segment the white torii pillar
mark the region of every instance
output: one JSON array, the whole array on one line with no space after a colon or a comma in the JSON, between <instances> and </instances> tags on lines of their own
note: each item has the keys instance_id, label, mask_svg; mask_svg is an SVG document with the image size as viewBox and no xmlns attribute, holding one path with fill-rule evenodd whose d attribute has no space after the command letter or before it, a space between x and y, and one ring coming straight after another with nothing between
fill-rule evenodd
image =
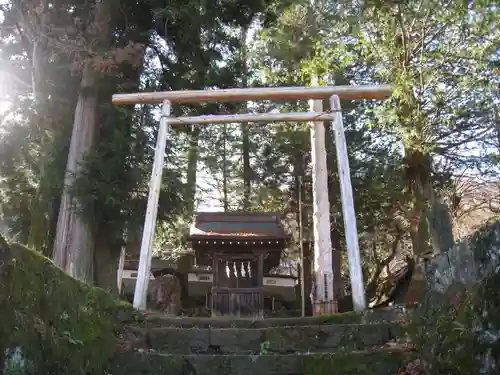
<instances>
[{"instance_id":1,"label":"white torii pillar","mask_svg":"<svg viewBox=\"0 0 500 375\"><path fill-rule=\"evenodd\" d=\"M325 142L325 131L323 122L315 121L311 128L311 138L313 173L314 213L313 217L314 235L315 284L316 288L314 295L315 302L326 303L326 313L333 312L330 306L336 301L333 291L332 250L330 234L330 208L328 196L328 177ZM331 108L334 113L333 126L334 130L341 190L341 195L349 262L349 270L352 288L352 293L354 310L359 311L366 309L362 271L357 234L355 213L346 142L345 138L339 97L335 95L330 98ZM168 99L163 104L153 166L143 233L139 266L133 304L135 308L142 310L146 309L154 237L165 150L168 133L168 119L171 109L171 103ZM321 100L311 100L310 105L312 110L319 114L323 111Z\"/></svg>"},{"instance_id":2,"label":"white torii pillar","mask_svg":"<svg viewBox=\"0 0 500 375\"><path fill-rule=\"evenodd\" d=\"M369 86L284 87L210 90L174 91L150 93L113 94L112 104L156 104L163 101L162 113L156 147L141 246L141 252L133 304L136 308L145 309L146 305L158 202L161 185L164 154L169 127L168 123L183 124L214 123L290 121L306 121L333 120L339 169L345 227L349 259L349 265L355 310L363 310L366 306L352 192L346 146L338 95L350 100L371 99L383 99L389 97L393 88L389 85ZM318 266L317 271L324 276L319 275L316 284L326 300L333 297L333 276L331 266L331 243L330 236L328 190L327 184L326 155L323 123L314 124L311 137L313 141L315 209L314 227L317 234L315 242L315 256ZM168 120L171 109L171 101L181 104L217 101L282 100L323 99L331 95L335 95L330 98L335 115L322 113L280 113L184 117Z\"/></svg>"},{"instance_id":3,"label":"white torii pillar","mask_svg":"<svg viewBox=\"0 0 500 375\"><path fill-rule=\"evenodd\" d=\"M320 314L325 315L337 312L333 284L332 253L330 218L330 206L328 192L328 181L327 158L325 143L325 129L323 121L315 121L310 124L312 175L313 209L314 264L314 289L311 294L313 306L313 315ZM309 100L310 111L315 112L323 112L323 104L322 100Z\"/></svg>"},{"instance_id":4,"label":"white torii pillar","mask_svg":"<svg viewBox=\"0 0 500 375\"><path fill-rule=\"evenodd\" d=\"M332 122L335 140L339 176L341 192L341 198L346 241L348 255L349 273L351 282L353 306L355 311L361 311L366 309L366 302L363 277L361 263L353 195L346 141L344 130L340 101L339 96L333 94L330 98L330 104L331 110L335 116Z\"/></svg>"},{"instance_id":5,"label":"white torii pillar","mask_svg":"<svg viewBox=\"0 0 500 375\"><path fill-rule=\"evenodd\" d=\"M147 305L147 298L150 275L151 264L156 222L164 161L165 151L169 127L168 121L171 111L171 102L166 99L163 103L160 120L152 172L149 188L149 192L142 239L139 264L133 302L133 307L141 310L145 310Z\"/></svg>"}]
</instances>

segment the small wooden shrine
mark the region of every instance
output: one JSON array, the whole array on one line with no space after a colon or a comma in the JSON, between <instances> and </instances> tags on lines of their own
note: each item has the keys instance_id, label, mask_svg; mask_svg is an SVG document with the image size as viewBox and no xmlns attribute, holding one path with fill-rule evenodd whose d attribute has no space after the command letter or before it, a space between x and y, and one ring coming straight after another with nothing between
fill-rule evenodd
<instances>
[{"instance_id":1,"label":"small wooden shrine","mask_svg":"<svg viewBox=\"0 0 500 375\"><path fill-rule=\"evenodd\" d=\"M281 223L280 214L272 213L224 212L220 213L197 213L188 238L195 253L197 264L211 266L213 274L213 283L211 293L211 304L212 316L227 316L246 317L255 319L263 318L263 276L280 263L281 253L284 248L288 237Z\"/></svg>"}]
</instances>

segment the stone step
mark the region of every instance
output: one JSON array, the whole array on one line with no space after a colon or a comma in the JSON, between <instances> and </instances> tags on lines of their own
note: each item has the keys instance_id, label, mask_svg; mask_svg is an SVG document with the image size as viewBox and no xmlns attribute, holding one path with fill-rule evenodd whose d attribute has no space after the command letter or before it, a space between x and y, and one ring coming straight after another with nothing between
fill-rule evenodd
<instances>
[{"instance_id":1,"label":"stone step","mask_svg":"<svg viewBox=\"0 0 500 375\"><path fill-rule=\"evenodd\" d=\"M123 353L122 357L117 357L116 361L112 366L109 373L113 375L132 374L148 375L152 374L187 375L320 375L324 374L333 375L383 375L396 374L411 358L412 354L404 351L376 351L374 352L365 352L334 354L309 354L269 355L185 355L163 354L152 352Z\"/></svg>"},{"instance_id":2,"label":"stone step","mask_svg":"<svg viewBox=\"0 0 500 375\"><path fill-rule=\"evenodd\" d=\"M401 332L396 325L387 323L377 324L345 324L314 326L300 326L257 328L208 328L154 328L150 329L138 328L132 329L140 347L172 354L262 354L263 352L271 354L284 353L348 351L364 349L382 345L401 336Z\"/></svg>"},{"instance_id":3,"label":"stone step","mask_svg":"<svg viewBox=\"0 0 500 375\"><path fill-rule=\"evenodd\" d=\"M218 317L220 318L186 317L171 317L160 314L152 314L145 317L142 324L146 327L159 327L200 328L261 328L291 326L311 326L322 325L345 324L362 324L384 322L392 322L405 320L408 316L408 312L397 308L381 308L359 312L353 312L341 313L328 316L305 317L289 318L270 318L259 320L243 319Z\"/></svg>"}]
</instances>

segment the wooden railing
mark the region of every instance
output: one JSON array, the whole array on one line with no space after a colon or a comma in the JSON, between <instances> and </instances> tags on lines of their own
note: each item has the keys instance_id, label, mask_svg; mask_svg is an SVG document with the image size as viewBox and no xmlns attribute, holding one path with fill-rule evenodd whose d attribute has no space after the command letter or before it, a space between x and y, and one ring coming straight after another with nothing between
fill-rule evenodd
<instances>
[{"instance_id":1,"label":"wooden railing","mask_svg":"<svg viewBox=\"0 0 500 375\"><path fill-rule=\"evenodd\" d=\"M258 319L263 317L263 298L260 288L212 288L212 316L227 316L247 318Z\"/></svg>"}]
</instances>

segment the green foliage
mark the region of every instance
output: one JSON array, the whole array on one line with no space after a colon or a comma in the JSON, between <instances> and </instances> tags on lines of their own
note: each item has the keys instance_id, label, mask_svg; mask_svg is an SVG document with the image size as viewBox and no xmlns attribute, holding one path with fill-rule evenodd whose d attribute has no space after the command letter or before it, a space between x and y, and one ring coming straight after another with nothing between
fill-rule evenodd
<instances>
[{"instance_id":1,"label":"green foliage","mask_svg":"<svg viewBox=\"0 0 500 375\"><path fill-rule=\"evenodd\" d=\"M484 175L497 173L496 87L495 62L498 58L495 6L488 2L445 2L438 0L397 3L334 1L271 0L246 2L220 1L215 4L198 0L168 2L148 1L112 4L112 36L99 36L95 54L108 62L132 42L147 46L142 67L129 61L113 62L111 70L105 68L94 88L100 103L97 113L99 128L95 144L72 191L78 198L79 208L97 237L105 233L110 248L118 249L125 228L132 234L142 230L157 125L156 107L118 108L109 103L114 92L218 88L269 85L310 85L317 76L321 85L392 83L396 87L393 97L386 102L342 103L359 231L373 239L360 241L368 281L392 254L394 239L402 238L398 252L407 238L412 217L421 217L418 243L429 244L433 228L450 226L441 214L448 210L441 200L443 187L451 190L453 174L467 168ZM76 100L79 90L83 53L70 44L81 39L82 33L74 30L80 21L89 24L91 2L82 4L56 0L47 16L54 33L49 38L69 41L44 45L39 90L45 100L32 100L30 89L16 84L10 98L17 117L6 120L0 132L0 216L19 240L50 255ZM242 159L243 139L239 126L217 127L184 127L173 129L169 136L159 208L156 249L165 256L184 250L184 234L198 199L215 193L218 201L226 189L229 209L241 209L245 190ZM250 210L293 212L297 210L299 177L305 186L302 198L306 218L311 219L312 195L309 135L306 124L265 125L248 127L251 174ZM15 75L30 83L29 70L35 61L30 58L34 43L16 30L20 12L6 7L0 51L3 59L21 61L23 66ZM288 103L217 104L174 106L174 114L182 115L256 111L302 111L308 108L305 102ZM327 126L327 147L331 212L336 234L343 232L333 131ZM215 180L211 187L184 178L195 169ZM400 216L405 224L397 227L406 232L400 237L394 229ZM305 236L311 239L310 224L306 222ZM406 213L394 209L399 205L412 212ZM290 249L290 257L296 257L297 249ZM256 34L244 40L248 30ZM346 247L340 234L340 247Z\"/></svg>"},{"instance_id":2,"label":"green foliage","mask_svg":"<svg viewBox=\"0 0 500 375\"><path fill-rule=\"evenodd\" d=\"M261 342L260 347L259 355L264 355L268 354L268 353L270 346L270 341L268 340Z\"/></svg>"},{"instance_id":3,"label":"green foliage","mask_svg":"<svg viewBox=\"0 0 500 375\"><path fill-rule=\"evenodd\" d=\"M445 7L441 1L430 1L423 8L418 0L382 7L368 6L364 9L366 23L360 26L360 55L375 65L373 79L394 83L396 87L393 99L380 106L377 115L378 124L386 128L394 128L398 131L408 153L419 151L426 154L449 158L452 163L467 163L478 168L480 163L486 161L482 152L476 157L471 156L472 150L491 148L495 131L493 118L495 90L498 82L491 65L498 39L498 33L490 34L495 8L490 4L476 4L468 11L467 3L457 2ZM471 151L463 154L464 147Z\"/></svg>"},{"instance_id":4,"label":"green foliage","mask_svg":"<svg viewBox=\"0 0 500 375\"><path fill-rule=\"evenodd\" d=\"M64 122L65 118L69 123L69 117L64 118L67 114L60 113L62 118L54 114L51 121L59 123L60 128L55 131L45 131L35 127L36 119L29 101L24 100L19 103L15 102L11 104L12 114L16 117L5 119L0 128L0 219L6 223L11 236L21 243L29 243L33 221L33 212L36 207L49 222L54 219L54 215L57 210L58 195L61 191L65 162L61 155L67 152L68 132ZM52 232L42 228L42 238L37 249L48 255L51 241Z\"/></svg>"},{"instance_id":5,"label":"green foliage","mask_svg":"<svg viewBox=\"0 0 500 375\"><path fill-rule=\"evenodd\" d=\"M427 368L434 374L444 374L453 373L462 374L479 373L480 364L477 358L472 354L475 349L476 336L459 318L465 305L470 303L468 295L462 290L453 296L453 300L433 293L429 294L415 313L414 318L409 330L412 340L417 348L421 360L425 363Z\"/></svg>"},{"instance_id":6,"label":"green foliage","mask_svg":"<svg viewBox=\"0 0 500 375\"><path fill-rule=\"evenodd\" d=\"M72 5L62 1L43 11L45 21L56 29L48 38L50 42L38 44L40 53L50 60L30 58L35 36L21 33L19 28L8 28L11 38L2 40L1 52L7 60L15 58L35 67L41 72L37 97L24 99L24 107L14 105L16 117L7 123L14 131L2 132L2 143L13 145L2 150L1 160L7 164L0 166L2 206L1 211L11 232L22 242L47 254L51 253L67 155L76 101L79 91L81 68L85 60L83 50L88 45L82 45L82 23L91 23L94 14L89 4ZM88 155L88 163L73 189L78 199L78 208L98 237L105 233L109 241L108 246L115 248L119 245L126 223L133 229L139 227L137 220L145 210L144 190L149 178L143 161L150 161L150 146L155 142L143 134L138 146L133 129L139 128L130 110L119 110L109 102L112 94L124 90L137 89L141 70L127 54L134 43L148 44L153 17L149 1L112 7L111 19L113 31L112 38L101 34L92 46L97 70L102 69L102 75L92 91L98 94L101 103L96 114L99 125L95 151ZM21 9L5 8L4 26L26 22L18 17L30 12L30 3ZM16 129L23 123L24 137L16 140ZM82 50L75 53L71 43L77 41ZM63 33L66 43L51 43L59 37ZM42 20L31 20L35 29L45 29L36 23ZM119 207L124 202L129 203L127 207ZM107 46L101 42L109 38Z\"/></svg>"}]
</instances>

